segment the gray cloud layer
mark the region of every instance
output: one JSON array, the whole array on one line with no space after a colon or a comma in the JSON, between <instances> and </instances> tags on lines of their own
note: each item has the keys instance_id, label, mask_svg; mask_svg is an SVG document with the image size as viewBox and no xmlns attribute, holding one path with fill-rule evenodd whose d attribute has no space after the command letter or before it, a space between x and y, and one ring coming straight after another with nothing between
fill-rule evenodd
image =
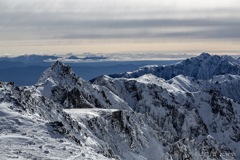
<instances>
[{"instance_id":1,"label":"gray cloud layer","mask_svg":"<svg viewBox=\"0 0 240 160\"><path fill-rule=\"evenodd\" d=\"M95 7L93 2L88 2L83 0L78 3L72 0L68 2L64 1L51 0L49 4L47 1L42 2L38 0L34 2L33 1L25 0L20 3L12 0L6 1L0 0L0 40L17 40L60 39L129 39L133 40L144 39L148 40L155 39L230 39L235 40L240 38L240 8L236 5L234 0L230 1L225 1L219 2L219 7L214 7L214 4L209 3L210 7L202 5L197 9L195 5L187 6L187 0L182 5L176 1L172 0L168 3L165 1L153 1L144 7L142 0L138 1L141 3L134 6L134 0L124 3L119 2L115 3L109 1L105 2L93 1L97 4ZM116 4L121 6L116 8ZM168 6L166 10L165 6Z\"/></svg>"}]
</instances>

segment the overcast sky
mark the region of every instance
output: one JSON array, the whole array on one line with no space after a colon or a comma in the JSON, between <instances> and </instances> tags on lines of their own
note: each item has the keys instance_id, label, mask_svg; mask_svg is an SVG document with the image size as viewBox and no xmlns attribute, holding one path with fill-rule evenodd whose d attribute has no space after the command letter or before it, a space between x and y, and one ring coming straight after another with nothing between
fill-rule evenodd
<instances>
[{"instance_id":1,"label":"overcast sky","mask_svg":"<svg viewBox=\"0 0 240 160\"><path fill-rule=\"evenodd\" d=\"M238 0L204 0L202 1L196 0L114 0L0 0L0 54L49 53L61 53L74 52L79 53L88 52L92 52L96 53L101 52L109 53L118 52L136 52L159 51L159 53L196 53L205 51L212 53L240 53L240 4Z\"/></svg>"}]
</instances>

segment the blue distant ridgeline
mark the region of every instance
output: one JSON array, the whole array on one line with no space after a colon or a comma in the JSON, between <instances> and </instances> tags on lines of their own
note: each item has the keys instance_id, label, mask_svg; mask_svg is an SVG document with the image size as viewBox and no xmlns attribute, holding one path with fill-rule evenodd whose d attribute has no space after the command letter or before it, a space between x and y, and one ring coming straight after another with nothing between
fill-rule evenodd
<instances>
[{"instance_id":1,"label":"blue distant ridgeline","mask_svg":"<svg viewBox=\"0 0 240 160\"><path fill-rule=\"evenodd\" d=\"M27 85L32 85L36 83L43 72L45 70L50 67L54 60L58 59L58 56L38 55L22 55L24 56L12 57L0 57L0 81L11 82L13 81L16 85L20 86ZM107 75L116 73L120 73L134 70L140 67L147 65L166 65L175 63L180 61L178 60L169 60L147 61L101 61L107 59L107 57L99 56L79 58L75 56L71 56L67 59L72 61L68 63L67 61L63 62L72 67L75 73L85 80L89 80L103 74ZM83 61L74 62L74 60L80 60L79 59Z\"/></svg>"}]
</instances>

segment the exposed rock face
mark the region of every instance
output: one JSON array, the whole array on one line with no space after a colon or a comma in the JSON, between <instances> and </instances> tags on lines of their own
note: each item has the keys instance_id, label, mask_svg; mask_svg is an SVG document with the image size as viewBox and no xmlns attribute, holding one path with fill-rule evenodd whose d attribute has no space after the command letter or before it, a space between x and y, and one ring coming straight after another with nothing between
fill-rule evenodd
<instances>
[{"instance_id":1,"label":"exposed rock face","mask_svg":"<svg viewBox=\"0 0 240 160\"><path fill-rule=\"evenodd\" d=\"M141 77L134 79L135 78L128 79L122 78L114 79L106 76L101 78L96 79L94 83L100 84L108 87L130 105L133 109L135 111L142 113L148 113L158 123L159 127L166 131L169 131L175 137L173 143L183 138L198 139L198 137L203 137L210 135L217 141L223 143L227 143L235 149L233 150L237 150L238 146L233 147L237 138L233 141L233 137L238 137L239 133L239 108L237 107L239 103L222 96L218 91L214 90L195 92L186 92L182 90L175 89L166 81L157 78L153 76Z\"/></svg>"}]
</instances>

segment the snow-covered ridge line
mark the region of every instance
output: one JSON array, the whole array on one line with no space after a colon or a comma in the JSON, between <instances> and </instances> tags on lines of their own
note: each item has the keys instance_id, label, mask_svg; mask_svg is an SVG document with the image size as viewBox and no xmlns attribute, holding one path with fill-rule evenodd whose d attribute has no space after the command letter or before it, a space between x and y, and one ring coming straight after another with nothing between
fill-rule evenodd
<instances>
[{"instance_id":1,"label":"snow-covered ridge line","mask_svg":"<svg viewBox=\"0 0 240 160\"><path fill-rule=\"evenodd\" d=\"M139 77L145 74L152 74L158 77L159 77L163 78L167 80L181 74L186 76L193 77L197 79L202 79L206 80L211 78L215 75L222 75L227 74L240 75L240 61L237 59L233 58L230 56L225 56L211 55L207 53L202 53L202 54L196 57L189 58L178 63L173 65L162 66L142 67L137 70L130 72L123 73L110 75L110 77L117 78L117 77L134 78Z\"/></svg>"}]
</instances>

